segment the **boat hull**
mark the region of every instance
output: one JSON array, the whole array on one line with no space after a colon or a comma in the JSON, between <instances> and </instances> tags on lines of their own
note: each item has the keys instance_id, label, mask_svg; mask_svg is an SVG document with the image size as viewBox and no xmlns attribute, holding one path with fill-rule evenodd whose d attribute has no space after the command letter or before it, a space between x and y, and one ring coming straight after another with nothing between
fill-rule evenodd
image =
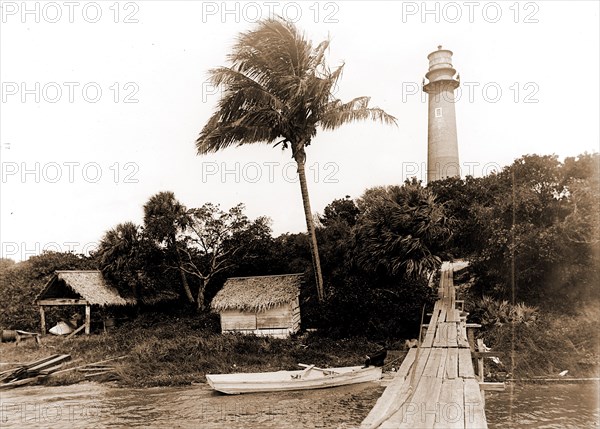
<instances>
[{"instance_id":1,"label":"boat hull","mask_svg":"<svg viewBox=\"0 0 600 429\"><path fill-rule=\"evenodd\" d=\"M382 373L382 367L366 367L356 366L354 367L328 368L324 371L313 369L307 372L303 370L293 371L284 371L261 373L217 374L207 374L206 379L210 386L217 391L228 394L234 394L314 389L327 388L380 380Z\"/></svg>"}]
</instances>

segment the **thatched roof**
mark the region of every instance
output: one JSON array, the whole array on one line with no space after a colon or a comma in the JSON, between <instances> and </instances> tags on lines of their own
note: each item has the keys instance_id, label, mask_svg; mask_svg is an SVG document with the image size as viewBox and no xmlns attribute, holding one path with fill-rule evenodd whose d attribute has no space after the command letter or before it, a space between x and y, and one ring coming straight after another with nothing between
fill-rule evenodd
<instances>
[{"instance_id":1,"label":"thatched roof","mask_svg":"<svg viewBox=\"0 0 600 429\"><path fill-rule=\"evenodd\" d=\"M135 299L121 297L116 289L105 282L101 272L97 270L83 271L77 271L56 271L52 278L48 282L45 287L36 298L36 302L43 299L62 298L77 298L87 300L91 305L110 306L122 306L136 303Z\"/></svg>"},{"instance_id":2,"label":"thatched roof","mask_svg":"<svg viewBox=\"0 0 600 429\"><path fill-rule=\"evenodd\" d=\"M303 274L294 274L248 277L229 278L225 283L223 287L216 295L211 303L211 307L217 311L221 311L235 309L245 311L262 311L286 303L293 301L299 296L301 282Z\"/></svg>"}]
</instances>

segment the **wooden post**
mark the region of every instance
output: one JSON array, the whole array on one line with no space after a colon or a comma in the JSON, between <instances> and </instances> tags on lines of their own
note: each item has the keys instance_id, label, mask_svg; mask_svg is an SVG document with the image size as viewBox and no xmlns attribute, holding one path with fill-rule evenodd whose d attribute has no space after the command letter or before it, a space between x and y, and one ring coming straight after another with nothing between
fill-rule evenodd
<instances>
[{"instance_id":1,"label":"wooden post","mask_svg":"<svg viewBox=\"0 0 600 429\"><path fill-rule=\"evenodd\" d=\"M475 351L475 346L474 329L472 328L467 327L467 335L468 341L471 351Z\"/></svg>"},{"instance_id":2,"label":"wooden post","mask_svg":"<svg viewBox=\"0 0 600 429\"><path fill-rule=\"evenodd\" d=\"M41 323L41 334L44 335L46 334L46 329L45 312L44 308L41 304L39 307Z\"/></svg>"},{"instance_id":3,"label":"wooden post","mask_svg":"<svg viewBox=\"0 0 600 429\"><path fill-rule=\"evenodd\" d=\"M89 304L85 306L85 334L88 335L90 334L90 318L91 308Z\"/></svg>"},{"instance_id":4,"label":"wooden post","mask_svg":"<svg viewBox=\"0 0 600 429\"><path fill-rule=\"evenodd\" d=\"M478 360L478 370L479 380L480 382L484 382L484 358L482 357L478 357L477 362ZM477 347L479 352L482 352L484 348L483 345L483 340L481 339L477 339Z\"/></svg>"}]
</instances>

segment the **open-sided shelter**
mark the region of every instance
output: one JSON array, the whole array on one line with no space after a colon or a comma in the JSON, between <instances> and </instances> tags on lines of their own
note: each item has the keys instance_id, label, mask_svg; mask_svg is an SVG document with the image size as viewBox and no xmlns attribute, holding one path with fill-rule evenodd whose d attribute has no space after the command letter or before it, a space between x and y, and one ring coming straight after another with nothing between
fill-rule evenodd
<instances>
[{"instance_id":1,"label":"open-sided shelter","mask_svg":"<svg viewBox=\"0 0 600 429\"><path fill-rule=\"evenodd\" d=\"M300 316L299 295L303 274L298 274L229 278L214 298L211 304L212 309L220 313L221 329L222 333L238 332L243 333L284 338L300 330Z\"/></svg>"},{"instance_id":2,"label":"open-sided shelter","mask_svg":"<svg viewBox=\"0 0 600 429\"><path fill-rule=\"evenodd\" d=\"M95 270L78 271L57 271L34 301L39 305L41 321L41 333L46 334L45 306L85 306L85 333L90 334L90 315L92 306L104 307L109 306L116 306L135 305L136 301L132 298L123 298L115 288L106 283L100 271Z\"/></svg>"}]
</instances>

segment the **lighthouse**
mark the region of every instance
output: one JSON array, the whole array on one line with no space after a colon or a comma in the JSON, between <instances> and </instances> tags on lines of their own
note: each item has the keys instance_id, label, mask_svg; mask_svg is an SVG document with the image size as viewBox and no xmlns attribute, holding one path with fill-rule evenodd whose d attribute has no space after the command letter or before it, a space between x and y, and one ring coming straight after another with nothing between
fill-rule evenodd
<instances>
[{"instance_id":1,"label":"lighthouse","mask_svg":"<svg viewBox=\"0 0 600 429\"><path fill-rule=\"evenodd\" d=\"M427 170L427 182L453 177L460 177L460 172L456 123L454 90L460 86L459 76L452 65L452 58L453 52L438 46L438 50L428 54L429 68L423 83L423 91L428 94L428 147Z\"/></svg>"}]
</instances>

